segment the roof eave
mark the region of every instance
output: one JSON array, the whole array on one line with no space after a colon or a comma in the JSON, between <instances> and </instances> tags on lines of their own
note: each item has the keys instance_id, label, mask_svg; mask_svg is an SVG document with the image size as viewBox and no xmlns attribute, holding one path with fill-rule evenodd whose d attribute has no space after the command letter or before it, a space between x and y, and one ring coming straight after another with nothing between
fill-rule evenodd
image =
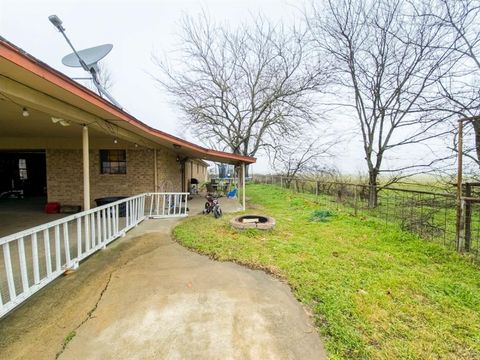
<instances>
[{"instance_id":1,"label":"roof eave","mask_svg":"<svg viewBox=\"0 0 480 360\"><path fill-rule=\"evenodd\" d=\"M95 106L97 106L111 115L134 126L145 133L155 136L174 145L178 145L192 151L200 153L204 155L206 159L211 159L218 162L218 158L223 159L229 162L241 162L251 164L256 162L256 158L206 148L164 132L147 125L128 113L112 104L89 89L76 82L64 74L46 64L4 39L0 37L0 56L30 72L59 87L63 90L75 95Z\"/></svg>"}]
</instances>

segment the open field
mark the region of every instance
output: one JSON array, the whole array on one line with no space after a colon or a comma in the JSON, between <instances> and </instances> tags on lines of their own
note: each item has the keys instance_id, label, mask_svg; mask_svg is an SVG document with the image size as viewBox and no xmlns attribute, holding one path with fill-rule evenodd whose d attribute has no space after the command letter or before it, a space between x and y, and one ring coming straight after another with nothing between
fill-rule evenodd
<instances>
[{"instance_id":1,"label":"open field","mask_svg":"<svg viewBox=\"0 0 480 360\"><path fill-rule=\"evenodd\" d=\"M341 207L328 209L315 195L294 193L278 187L255 184L248 187L247 193L250 199L251 212L266 214L277 218L277 227L271 232L249 231L237 232L228 225L229 216L217 221L212 217L197 216L185 220L173 231L177 239L183 245L221 260L235 261L256 268L262 268L286 280L298 298L312 312L331 359L480 359L480 269L464 258L438 244L422 240L415 235L401 230L397 224L387 224L382 220L368 216L355 217ZM326 221L312 221L314 210L333 210L334 216Z\"/></svg>"}]
</instances>

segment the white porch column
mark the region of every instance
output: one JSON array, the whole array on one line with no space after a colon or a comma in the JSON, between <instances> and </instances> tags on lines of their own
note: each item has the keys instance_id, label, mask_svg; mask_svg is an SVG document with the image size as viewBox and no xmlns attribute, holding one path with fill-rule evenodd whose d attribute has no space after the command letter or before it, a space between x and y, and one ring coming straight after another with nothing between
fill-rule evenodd
<instances>
[{"instance_id":1,"label":"white porch column","mask_svg":"<svg viewBox=\"0 0 480 360\"><path fill-rule=\"evenodd\" d=\"M154 152L154 192L158 192L158 177L157 160L157 150L155 147Z\"/></svg>"},{"instance_id":2,"label":"white porch column","mask_svg":"<svg viewBox=\"0 0 480 360\"><path fill-rule=\"evenodd\" d=\"M246 208L245 199L245 163L242 163L242 205L244 212Z\"/></svg>"},{"instance_id":3,"label":"white porch column","mask_svg":"<svg viewBox=\"0 0 480 360\"><path fill-rule=\"evenodd\" d=\"M83 187L84 211L90 209L90 187L89 164L89 141L88 128L85 124L83 127L82 136L83 161Z\"/></svg>"}]
</instances>

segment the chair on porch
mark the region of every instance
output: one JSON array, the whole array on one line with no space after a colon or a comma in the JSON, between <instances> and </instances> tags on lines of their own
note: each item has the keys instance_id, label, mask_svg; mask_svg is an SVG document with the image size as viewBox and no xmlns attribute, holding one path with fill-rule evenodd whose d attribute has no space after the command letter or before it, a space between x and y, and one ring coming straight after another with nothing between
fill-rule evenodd
<instances>
[{"instance_id":1,"label":"chair on porch","mask_svg":"<svg viewBox=\"0 0 480 360\"><path fill-rule=\"evenodd\" d=\"M232 199L237 197L238 191L238 189L237 188L233 188L232 190L227 193L227 197Z\"/></svg>"}]
</instances>

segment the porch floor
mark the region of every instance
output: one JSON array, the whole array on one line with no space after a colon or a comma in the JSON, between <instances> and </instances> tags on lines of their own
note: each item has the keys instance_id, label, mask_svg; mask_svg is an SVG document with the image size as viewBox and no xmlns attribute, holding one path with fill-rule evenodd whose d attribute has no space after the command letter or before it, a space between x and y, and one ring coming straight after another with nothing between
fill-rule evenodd
<instances>
[{"instance_id":1,"label":"porch floor","mask_svg":"<svg viewBox=\"0 0 480 360\"><path fill-rule=\"evenodd\" d=\"M189 214L193 215L197 214L202 213L205 205L206 199L206 194L199 194L197 195L193 195L193 199L189 201L188 205L189 209ZM242 210L242 206L237 198L231 199L226 197L222 197L218 199L222 211L226 213L240 211Z\"/></svg>"},{"instance_id":2,"label":"porch floor","mask_svg":"<svg viewBox=\"0 0 480 360\"><path fill-rule=\"evenodd\" d=\"M52 359L58 354L60 359L140 359L153 358L176 359L295 359L325 359L326 355L319 337L303 308L295 299L286 285L260 271L253 271L232 263L220 263L187 250L172 240L170 234L178 220L147 220L103 251L92 256L74 273L59 279L35 295L21 307L0 321L0 352L3 357L11 359ZM220 199L224 212L228 204ZM195 207L192 201L191 214Z\"/></svg>"},{"instance_id":3,"label":"porch floor","mask_svg":"<svg viewBox=\"0 0 480 360\"><path fill-rule=\"evenodd\" d=\"M0 237L8 235L61 218L70 215L68 214L46 214L43 210L46 201L46 197L34 197L21 199L9 198L0 199Z\"/></svg>"}]
</instances>

